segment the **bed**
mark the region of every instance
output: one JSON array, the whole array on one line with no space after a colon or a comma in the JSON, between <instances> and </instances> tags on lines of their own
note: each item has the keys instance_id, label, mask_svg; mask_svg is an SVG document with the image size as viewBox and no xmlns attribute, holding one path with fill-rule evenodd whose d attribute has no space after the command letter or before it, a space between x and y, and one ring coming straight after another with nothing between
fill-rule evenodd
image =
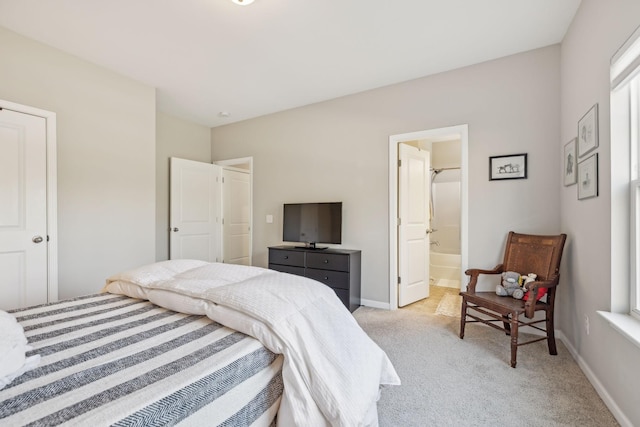
<instances>
[{"instance_id":1,"label":"bed","mask_svg":"<svg viewBox=\"0 0 640 427\"><path fill-rule=\"evenodd\" d=\"M186 260L173 260L153 264L109 277L103 293L10 312L26 337L25 370L0 391L0 425L56 425L66 423L76 425L277 425L282 426L377 425L377 402L382 385L400 384L398 376L386 355L361 329L331 289L310 279L260 268Z\"/></svg>"}]
</instances>

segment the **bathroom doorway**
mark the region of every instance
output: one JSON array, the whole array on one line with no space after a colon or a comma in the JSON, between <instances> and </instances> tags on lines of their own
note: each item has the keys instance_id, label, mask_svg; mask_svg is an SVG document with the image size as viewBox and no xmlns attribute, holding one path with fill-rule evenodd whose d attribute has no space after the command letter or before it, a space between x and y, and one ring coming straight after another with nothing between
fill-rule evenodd
<instances>
[{"instance_id":1,"label":"bathroom doorway","mask_svg":"<svg viewBox=\"0 0 640 427\"><path fill-rule=\"evenodd\" d=\"M455 126L391 136L389 148L390 228L390 279L390 309L398 309L398 292L400 253L398 249L399 235L398 230L399 226L398 199L400 192L398 175L399 163L398 147L401 143L415 146L422 150L428 150L431 154L431 186L430 221L424 232L430 237L429 264L431 284L440 287L461 289L463 272L467 265L468 249L467 227L468 223L467 180L468 125Z\"/></svg>"}]
</instances>

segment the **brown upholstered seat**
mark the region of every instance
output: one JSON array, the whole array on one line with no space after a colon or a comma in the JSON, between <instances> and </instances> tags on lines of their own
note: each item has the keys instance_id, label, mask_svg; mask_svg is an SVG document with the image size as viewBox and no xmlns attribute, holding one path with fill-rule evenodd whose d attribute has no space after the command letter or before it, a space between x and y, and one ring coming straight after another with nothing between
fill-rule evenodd
<instances>
[{"instance_id":1,"label":"brown upholstered seat","mask_svg":"<svg viewBox=\"0 0 640 427\"><path fill-rule=\"evenodd\" d=\"M481 322L502 331L511 336L511 367L516 367L517 347L546 339L551 356L557 354L554 332L554 307L556 290L559 280L560 265L566 234L549 236L520 234L511 231L507 239L503 263L498 265L493 270L470 269L465 272L470 277L467 289L459 294L463 297L460 328L460 339L464 337L466 323ZM498 275L507 271L514 271L521 274L536 273L538 278L529 285L528 301L515 299L509 296L498 296L495 291L483 292L476 292L475 288L480 274ZM519 343L518 329L523 326L528 326L544 332L546 336ZM548 289L546 296L536 302L539 287ZM544 311L545 319L533 320L536 311ZM520 319L523 314L525 319Z\"/></svg>"}]
</instances>

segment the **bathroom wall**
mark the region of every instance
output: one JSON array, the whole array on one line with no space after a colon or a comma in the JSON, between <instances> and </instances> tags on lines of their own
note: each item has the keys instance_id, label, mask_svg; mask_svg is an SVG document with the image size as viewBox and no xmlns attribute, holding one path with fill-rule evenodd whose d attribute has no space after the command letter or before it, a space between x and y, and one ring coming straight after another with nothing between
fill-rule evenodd
<instances>
[{"instance_id":1,"label":"bathroom wall","mask_svg":"<svg viewBox=\"0 0 640 427\"><path fill-rule=\"evenodd\" d=\"M431 241L435 243L431 247L431 251L453 254L460 254L460 224L461 212L460 193L461 189L460 182L461 174L460 170L461 160L460 154L461 142L457 141L447 141L435 142L431 144L431 152L432 156L431 163L433 169L438 170L442 169L433 179L431 187L432 193L432 213L431 228L437 230L431 234Z\"/></svg>"}]
</instances>

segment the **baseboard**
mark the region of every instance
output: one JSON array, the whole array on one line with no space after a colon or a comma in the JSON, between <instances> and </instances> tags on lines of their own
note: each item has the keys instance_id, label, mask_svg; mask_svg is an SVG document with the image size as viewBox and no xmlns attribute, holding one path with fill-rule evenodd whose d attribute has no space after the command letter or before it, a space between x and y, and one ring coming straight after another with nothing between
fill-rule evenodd
<instances>
[{"instance_id":1,"label":"baseboard","mask_svg":"<svg viewBox=\"0 0 640 427\"><path fill-rule=\"evenodd\" d=\"M442 279L437 279L432 285L441 287L454 288L460 290L461 286L461 284L460 280Z\"/></svg>"},{"instance_id":2,"label":"baseboard","mask_svg":"<svg viewBox=\"0 0 640 427\"><path fill-rule=\"evenodd\" d=\"M373 300L361 299L361 305L374 308L390 310L390 305L389 303L385 303Z\"/></svg>"},{"instance_id":3,"label":"baseboard","mask_svg":"<svg viewBox=\"0 0 640 427\"><path fill-rule=\"evenodd\" d=\"M596 391L615 418L622 427L632 427L634 426L621 410L606 389L593 372L585 361L579 354L570 342L562 332L558 330L555 331L556 338L561 340Z\"/></svg>"}]
</instances>

